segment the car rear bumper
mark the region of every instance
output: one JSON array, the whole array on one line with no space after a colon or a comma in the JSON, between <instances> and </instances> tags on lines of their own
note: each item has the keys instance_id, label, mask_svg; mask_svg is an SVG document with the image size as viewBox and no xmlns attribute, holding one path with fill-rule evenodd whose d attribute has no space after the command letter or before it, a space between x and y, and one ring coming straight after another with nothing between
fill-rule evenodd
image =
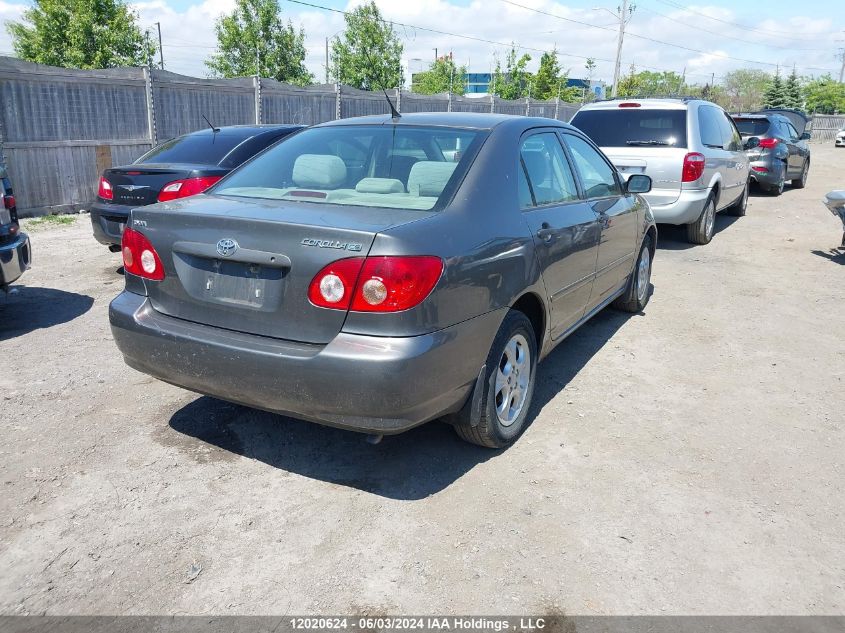
<instances>
[{"instance_id":1,"label":"car rear bumper","mask_svg":"<svg viewBox=\"0 0 845 633\"><path fill-rule=\"evenodd\" d=\"M786 177L785 170L785 166L782 160L771 156L760 160L756 160L749 163L749 176L752 182L768 186L779 185L780 181Z\"/></svg>"},{"instance_id":2,"label":"car rear bumper","mask_svg":"<svg viewBox=\"0 0 845 633\"><path fill-rule=\"evenodd\" d=\"M683 189L677 200L669 204L660 205L650 204L656 223L661 223L678 225L687 224L696 221L700 216L704 208L705 203L710 193L708 189L687 190Z\"/></svg>"},{"instance_id":3,"label":"car rear bumper","mask_svg":"<svg viewBox=\"0 0 845 633\"><path fill-rule=\"evenodd\" d=\"M845 137L841 137L843 138L836 138L835 141L835 146L840 147L845 146Z\"/></svg>"},{"instance_id":4,"label":"car rear bumper","mask_svg":"<svg viewBox=\"0 0 845 633\"><path fill-rule=\"evenodd\" d=\"M370 433L397 433L458 409L465 401L479 373L505 312L501 309L439 331L415 337L379 337L340 333L327 345L306 344L240 333L177 319L155 312L147 298L125 291L111 302L109 314L114 339L129 366L162 380L190 390L248 406L332 426Z\"/></svg>"},{"instance_id":5,"label":"car rear bumper","mask_svg":"<svg viewBox=\"0 0 845 633\"><path fill-rule=\"evenodd\" d=\"M29 239L26 234L20 233L12 242L0 246L0 288L4 287L16 281L31 264L31 248Z\"/></svg>"},{"instance_id":6,"label":"car rear bumper","mask_svg":"<svg viewBox=\"0 0 845 633\"><path fill-rule=\"evenodd\" d=\"M133 206L95 202L89 208L94 237L99 242L106 245L120 245L123 230Z\"/></svg>"}]
</instances>

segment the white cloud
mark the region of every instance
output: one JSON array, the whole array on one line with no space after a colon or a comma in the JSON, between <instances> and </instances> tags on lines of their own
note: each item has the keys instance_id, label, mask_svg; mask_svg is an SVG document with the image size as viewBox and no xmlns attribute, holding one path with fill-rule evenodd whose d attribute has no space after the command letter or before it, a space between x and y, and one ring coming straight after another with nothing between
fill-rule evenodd
<instances>
[{"instance_id":1,"label":"white cloud","mask_svg":"<svg viewBox=\"0 0 845 633\"><path fill-rule=\"evenodd\" d=\"M0 0L0 54L9 54L12 50L12 46L11 39L7 32L5 27L7 21L18 21L28 5L23 4L8 3Z\"/></svg>"}]
</instances>

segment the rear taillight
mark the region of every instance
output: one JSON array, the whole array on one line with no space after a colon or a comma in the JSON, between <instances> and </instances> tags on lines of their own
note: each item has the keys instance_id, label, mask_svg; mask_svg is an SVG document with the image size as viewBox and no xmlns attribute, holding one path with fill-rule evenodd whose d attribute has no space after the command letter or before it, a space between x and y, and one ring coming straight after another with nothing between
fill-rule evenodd
<instances>
[{"instance_id":1,"label":"rear taillight","mask_svg":"<svg viewBox=\"0 0 845 633\"><path fill-rule=\"evenodd\" d=\"M173 181L165 185L159 194L158 199L159 202L164 202L175 199L183 198L201 193L220 180L223 176L210 176L208 177L199 177Z\"/></svg>"},{"instance_id":2,"label":"rear taillight","mask_svg":"<svg viewBox=\"0 0 845 633\"><path fill-rule=\"evenodd\" d=\"M102 176L99 181L98 190L98 195L101 199L108 200L113 200L113 189L111 183Z\"/></svg>"},{"instance_id":3,"label":"rear taillight","mask_svg":"<svg viewBox=\"0 0 845 633\"><path fill-rule=\"evenodd\" d=\"M314 278L309 287L309 299L315 306L363 312L394 312L410 309L420 304L432 291L444 270L441 258L429 256L380 256L382 257L352 258L339 260L322 269Z\"/></svg>"},{"instance_id":4,"label":"rear taillight","mask_svg":"<svg viewBox=\"0 0 845 633\"><path fill-rule=\"evenodd\" d=\"M705 164L705 158L703 154L695 152L689 153L684 157L682 171L682 182L692 182L697 180L703 175Z\"/></svg>"},{"instance_id":5,"label":"rear taillight","mask_svg":"<svg viewBox=\"0 0 845 633\"><path fill-rule=\"evenodd\" d=\"M165 276L163 267L160 258L150 242L143 234L127 227L122 234L122 252L125 272L151 280L162 281Z\"/></svg>"},{"instance_id":6,"label":"rear taillight","mask_svg":"<svg viewBox=\"0 0 845 633\"><path fill-rule=\"evenodd\" d=\"M11 195L2 195L3 203L3 207L10 210L16 206L15 196Z\"/></svg>"},{"instance_id":7,"label":"rear taillight","mask_svg":"<svg viewBox=\"0 0 845 633\"><path fill-rule=\"evenodd\" d=\"M779 139L775 138L763 138L765 139L760 139L758 147L765 149L772 149L776 147L779 143Z\"/></svg>"},{"instance_id":8,"label":"rear taillight","mask_svg":"<svg viewBox=\"0 0 845 633\"><path fill-rule=\"evenodd\" d=\"M768 168L760 166L752 166L752 170L755 172L762 173L768 173Z\"/></svg>"}]
</instances>

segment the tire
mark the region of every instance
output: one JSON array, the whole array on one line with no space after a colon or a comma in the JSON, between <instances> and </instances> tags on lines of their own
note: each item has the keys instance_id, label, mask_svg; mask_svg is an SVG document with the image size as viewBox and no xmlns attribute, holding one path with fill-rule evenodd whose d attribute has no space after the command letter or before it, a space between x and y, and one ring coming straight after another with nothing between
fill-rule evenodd
<instances>
[{"instance_id":1,"label":"tire","mask_svg":"<svg viewBox=\"0 0 845 633\"><path fill-rule=\"evenodd\" d=\"M746 215L750 184L747 183L739 200L726 209L727 213L732 216L738 217L742 217Z\"/></svg>"},{"instance_id":2,"label":"tire","mask_svg":"<svg viewBox=\"0 0 845 633\"><path fill-rule=\"evenodd\" d=\"M704 245L709 243L712 239L714 233L716 209L715 198L712 193L707 199L701 214L698 219L693 222L686 225L688 241L693 244Z\"/></svg>"},{"instance_id":3,"label":"tire","mask_svg":"<svg viewBox=\"0 0 845 633\"><path fill-rule=\"evenodd\" d=\"M784 164L782 173L778 183L774 185L767 186L767 190L768 194L775 197L780 196L783 192L785 183L786 167Z\"/></svg>"},{"instance_id":4,"label":"tire","mask_svg":"<svg viewBox=\"0 0 845 633\"><path fill-rule=\"evenodd\" d=\"M639 313L644 309L650 298L650 278L652 266L652 240L650 236L646 236L642 244L637 261L630 276L624 293L613 302L613 307L620 310L631 313Z\"/></svg>"},{"instance_id":5,"label":"tire","mask_svg":"<svg viewBox=\"0 0 845 633\"><path fill-rule=\"evenodd\" d=\"M791 188L798 189L803 189L806 185L807 180L808 176L809 166L809 160L804 162L804 163L800 177L791 181Z\"/></svg>"},{"instance_id":6,"label":"tire","mask_svg":"<svg viewBox=\"0 0 845 633\"><path fill-rule=\"evenodd\" d=\"M459 436L466 441L481 446L491 448L502 448L510 445L520 436L527 426L527 420L534 390L538 356L535 332L529 319L521 311L509 310L493 342L487 358L484 379L479 385L483 387L477 424L473 424L470 406L466 406L450 420ZM508 396L508 402L515 404L513 398L515 387L519 390L517 396L522 402L516 409L508 407L502 396ZM510 371L504 370L509 362ZM528 378L523 378L527 370ZM523 354L521 362L517 359Z\"/></svg>"}]
</instances>

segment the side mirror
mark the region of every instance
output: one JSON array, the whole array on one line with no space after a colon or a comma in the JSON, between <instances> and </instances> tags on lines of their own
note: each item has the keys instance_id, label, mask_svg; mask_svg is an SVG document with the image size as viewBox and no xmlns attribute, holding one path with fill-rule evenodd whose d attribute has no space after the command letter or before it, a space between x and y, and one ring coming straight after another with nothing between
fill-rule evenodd
<instances>
[{"instance_id":1,"label":"side mirror","mask_svg":"<svg viewBox=\"0 0 845 633\"><path fill-rule=\"evenodd\" d=\"M649 176L641 174L634 174L629 177L626 183L626 191L629 193L634 193L639 194L648 193L652 188L652 180Z\"/></svg>"},{"instance_id":2,"label":"side mirror","mask_svg":"<svg viewBox=\"0 0 845 633\"><path fill-rule=\"evenodd\" d=\"M799 140L810 140L811 136L812 135L808 132L804 132L800 135Z\"/></svg>"},{"instance_id":3,"label":"side mirror","mask_svg":"<svg viewBox=\"0 0 845 633\"><path fill-rule=\"evenodd\" d=\"M755 148L760 145L760 141L759 137L753 136L746 140L743 146L744 150L750 150Z\"/></svg>"}]
</instances>

